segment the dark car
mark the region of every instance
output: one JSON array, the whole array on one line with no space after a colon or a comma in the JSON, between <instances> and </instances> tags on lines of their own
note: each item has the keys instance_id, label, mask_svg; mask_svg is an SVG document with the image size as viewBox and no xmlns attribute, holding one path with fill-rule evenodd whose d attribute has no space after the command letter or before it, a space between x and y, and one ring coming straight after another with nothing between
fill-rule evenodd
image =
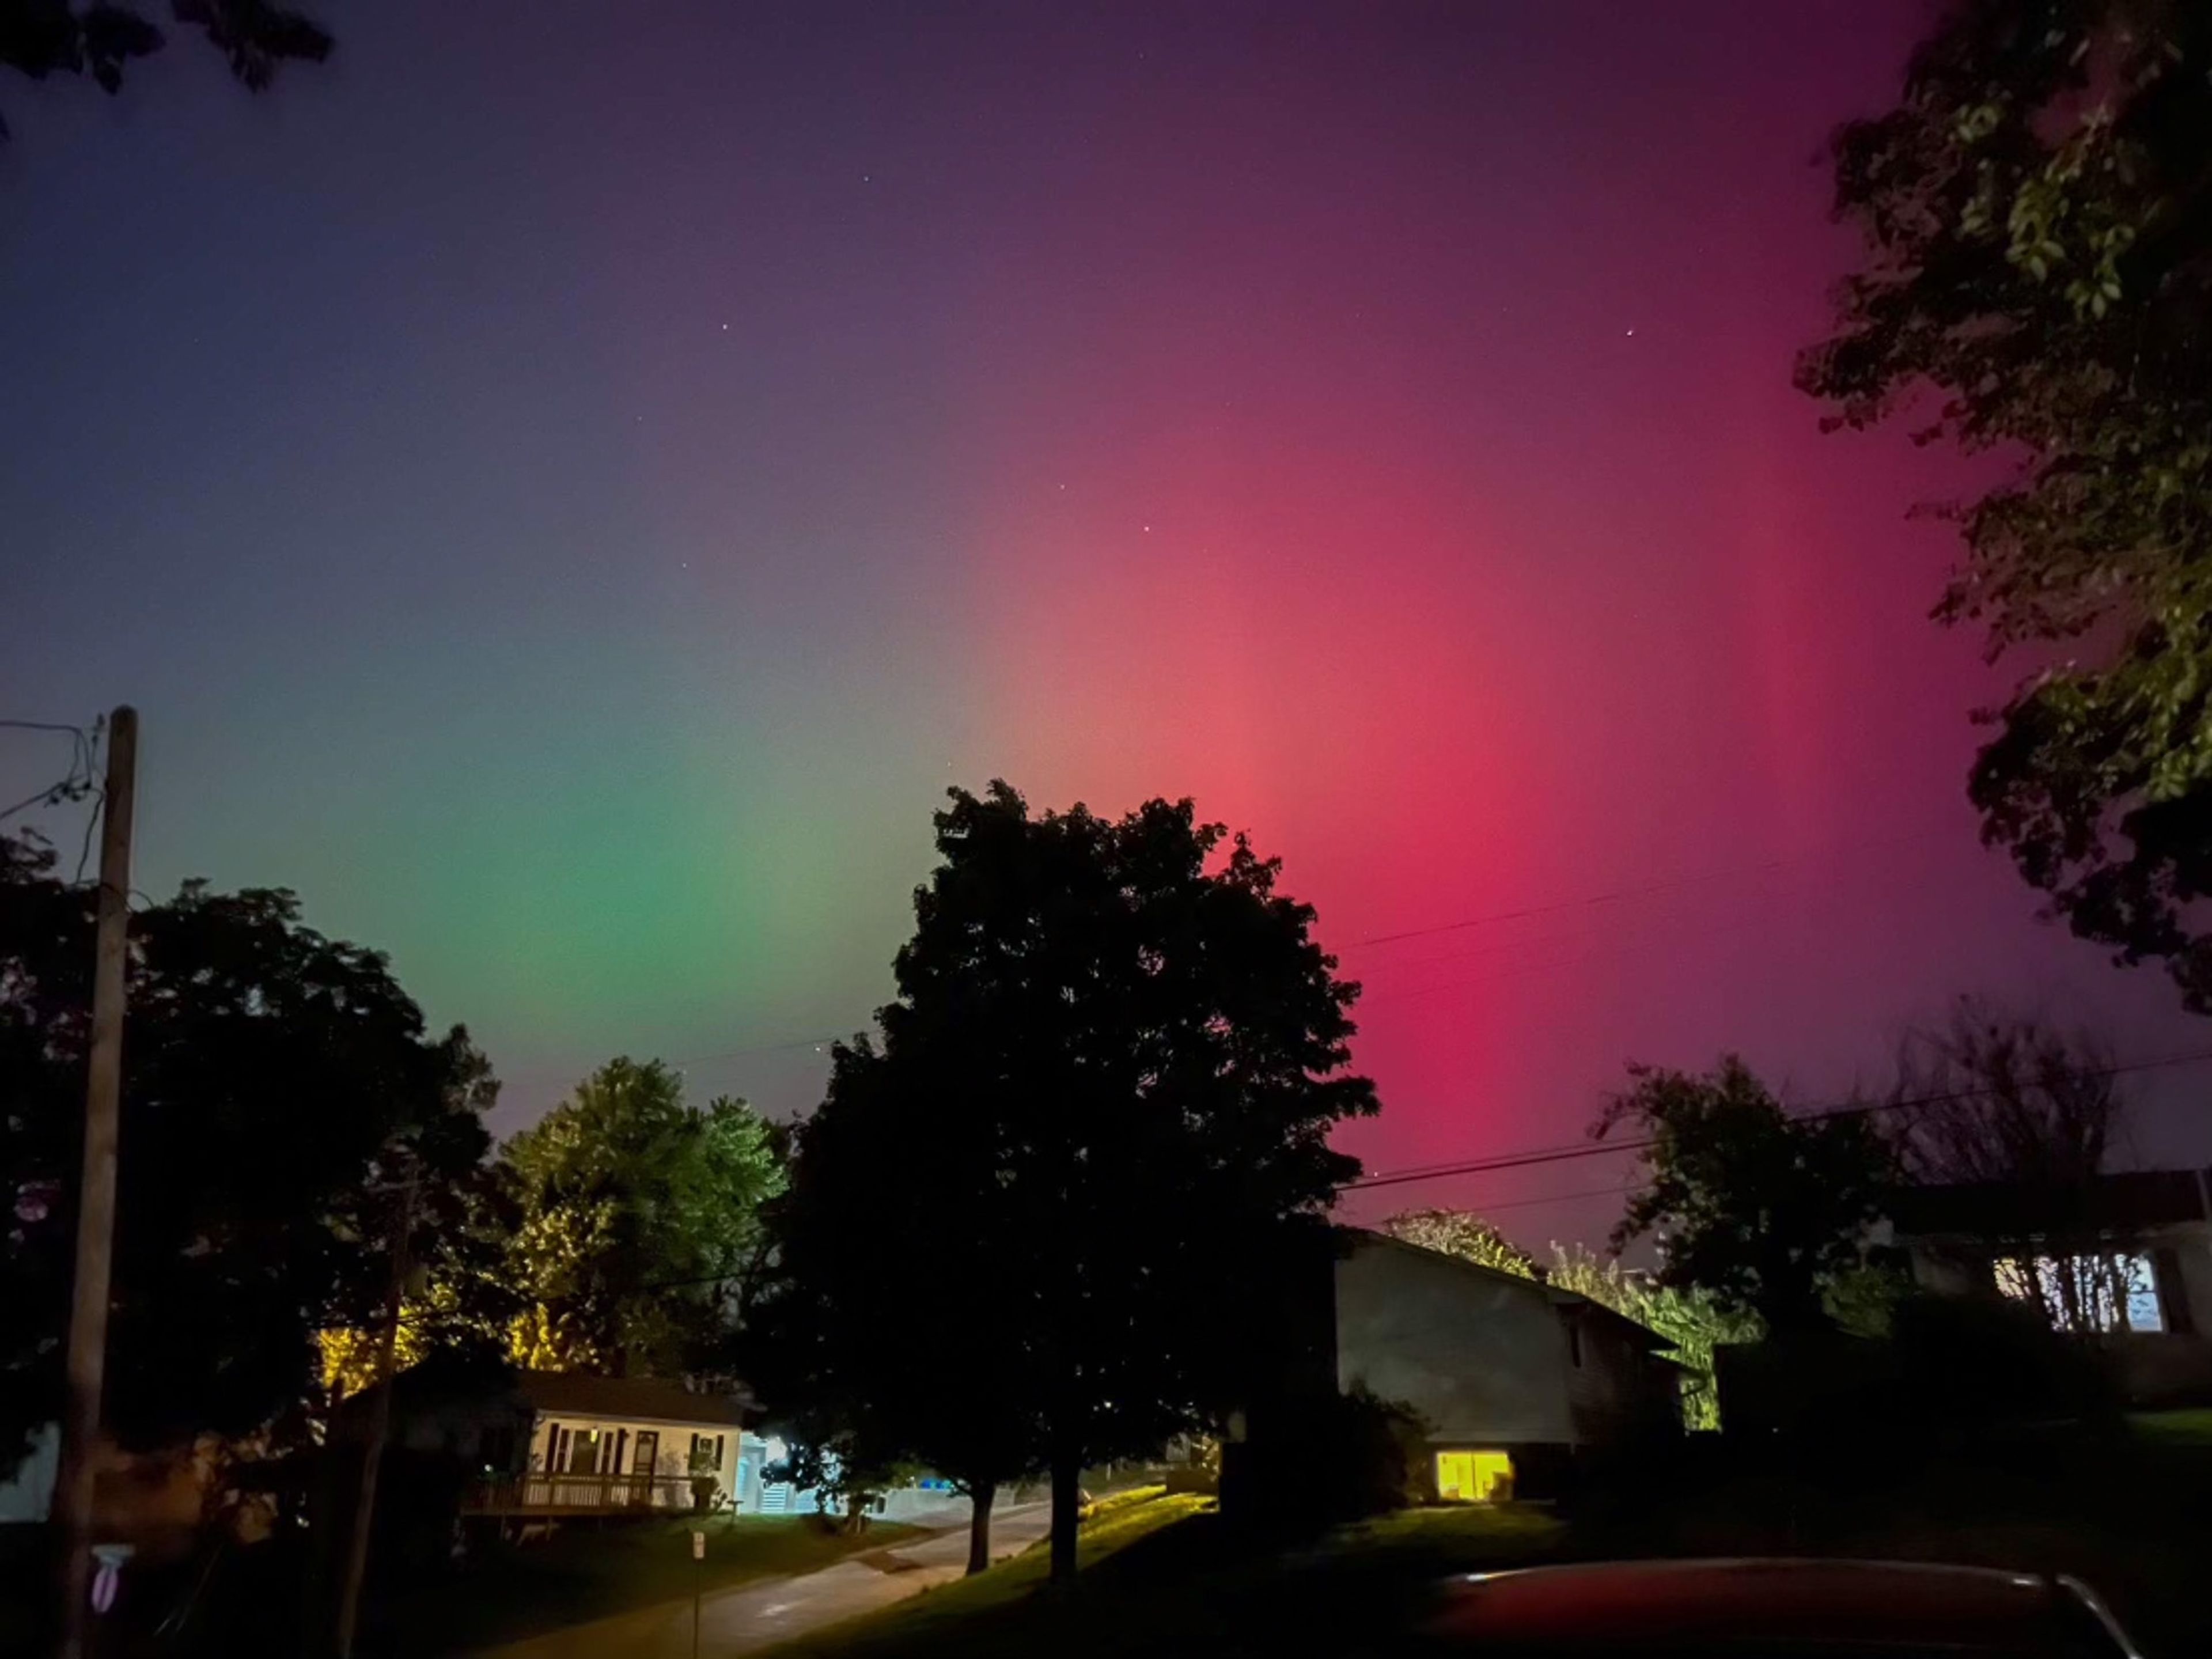
<instances>
[{"instance_id":1,"label":"dark car","mask_svg":"<svg viewBox=\"0 0 2212 1659\"><path fill-rule=\"evenodd\" d=\"M1622 1659L1748 1659L1781 1655L1789 1659L2142 1659L2095 1593L2075 1579L1972 1567L1832 1559L1672 1559L1569 1565L1474 1575L1454 1581L1427 1634L1437 1652L1480 1652L1488 1659L1547 1659L1551 1656L1620 1656Z\"/></svg>"}]
</instances>

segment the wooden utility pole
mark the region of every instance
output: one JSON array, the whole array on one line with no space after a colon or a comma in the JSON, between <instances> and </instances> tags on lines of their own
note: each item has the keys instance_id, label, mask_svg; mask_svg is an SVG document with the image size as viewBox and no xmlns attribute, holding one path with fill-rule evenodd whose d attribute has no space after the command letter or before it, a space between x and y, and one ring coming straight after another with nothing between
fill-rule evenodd
<instances>
[{"instance_id":1,"label":"wooden utility pole","mask_svg":"<svg viewBox=\"0 0 2212 1659\"><path fill-rule=\"evenodd\" d=\"M58 1650L63 1659L83 1659L89 1632L94 1481L112 1277L117 1185L122 1038L125 998L128 908L137 726L136 710L124 705L110 714L104 792L91 1038L72 1302L66 1353L65 1395L53 1510L62 1547Z\"/></svg>"},{"instance_id":2,"label":"wooden utility pole","mask_svg":"<svg viewBox=\"0 0 2212 1659\"><path fill-rule=\"evenodd\" d=\"M411 1271L410 1248L419 1173L410 1161L410 1171L398 1193L390 1243L391 1271L375 1375L368 1403L369 1420L339 1602L335 1645L337 1659L351 1659L368 1556L380 1463L389 1431L392 1396L397 1370L397 1343L407 1280Z\"/></svg>"}]
</instances>

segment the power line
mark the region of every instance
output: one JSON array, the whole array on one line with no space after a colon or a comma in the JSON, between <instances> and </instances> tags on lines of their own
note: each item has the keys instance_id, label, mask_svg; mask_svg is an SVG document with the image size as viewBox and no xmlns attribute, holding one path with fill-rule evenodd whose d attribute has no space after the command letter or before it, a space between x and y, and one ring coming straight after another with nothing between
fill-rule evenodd
<instances>
[{"instance_id":1,"label":"power line","mask_svg":"<svg viewBox=\"0 0 2212 1659\"><path fill-rule=\"evenodd\" d=\"M1787 860L1777 860L1743 868L1684 878L1608 891L1575 899L1486 913L1449 922L1364 937L1342 947L1343 951L1359 950L1515 921L1622 902L1747 874L1763 873L1784 867Z\"/></svg>"},{"instance_id":2,"label":"power line","mask_svg":"<svg viewBox=\"0 0 2212 1659\"><path fill-rule=\"evenodd\" d=\"M1654 1137L1623 1140L1587 1142L1493 1155L1487 1158L1381 1172L1346 1183L1340 1190L1354 1191L1626 1152L1647 1150L1656 1143ZM1876 1103L1844 1103L1791 1114L1796 1121L1809 1121L1932 1106L1987 1097L1997 1091L1983 1086ZM2212 1062L2212 1049L2081 1070L2070 1074L2080 1080L2088 1080L2147 1071Z\"/></svg>"},{"instance_id":3,"label":"power line","mask_svg":"<svg viewBox=\"0 0 2212 1659\"><path fill-rule=\"evenodd\" d=\"M62 779L0 811L0 823L33 807L82 800L96 791L97 746L104 725L104 716L89 729L62 723L15 719L0 719L0 728L69 735L72 739L72 754L69 769Z\"/></svg>"},{"instance_id":4,"label":"power line","mask_svg":"<svg viewBox=\"0 0 2212 1659\"><path fill-rule=\"evenodd\" d=\"M1629 1182L1612 1186L1587 1188L1487 1203L1480 1206L1484 1214L1502 1211L1541 1206L1595 1198L1623 1195L1636 1189L1636 1183Z\"/></svg>"},{"instance_id":5,"label":"power line","mask_svg":"<svg viewBox=\"0 0 2212 1659\"><path fill-rule=\"evenodd\" d=\"M1335 948L1344 952L1471 929L1502 922L1592 908L1782 870L1810 860L1779 857L1756 863L1615 889L1577 898L1487 913L1450 922L1365 937ZM669 1060L670 1065L681 1067L760 1054L808 1048L822 1049L852 1035L849 1030L833 1033L775 1041ZM1402 1000L1486 981L1491 975L1454 980L1389 993L1395 1000ZM1593 936L1588 932L1513 941L1500 948L1503 952ZM1905 835L1872 839L1862 844L1877 848L1915 839ZM1591 957L1565 958L1550 965L1571 965ZM1436 965L1461 957L1443 957L1423 965Z\"/></svg>"},{"instance_id":6,"label":"power line","mask_svg":"<svg viewBox=\"0 0 2212 1659\"><path fill-rule=\"evenodd\" d=\"M1476 915L1454 921L1368 936L1338 948L1344 952L1582 908L1592 908L1772 872L1811 860L1802 856L1773 858L1761 862L1613 889L1585 896ZM1874 847L1892 845L1917 838L1901 835L1871 839L1861 845Z\"/></svg>"}]
</instances>

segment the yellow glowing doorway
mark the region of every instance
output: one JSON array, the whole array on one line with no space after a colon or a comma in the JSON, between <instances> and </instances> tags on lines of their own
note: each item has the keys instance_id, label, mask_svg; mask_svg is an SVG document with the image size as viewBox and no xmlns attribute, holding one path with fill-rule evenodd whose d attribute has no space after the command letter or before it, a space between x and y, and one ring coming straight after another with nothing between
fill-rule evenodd
<instances>
[{"instance_id":1,"label":"yellow glowing doorway","mask_svg":"<svg viewBox=\"0 0 2212 1659\"><path fill-rule=\"evenodd\" d=\"M1444 1502L1475 1503L1498 1501L1512 1496L1514 1473L1510 1455L1502 1451L1452 1451L1437 1453L1436 1459L1437 1497Z\"/></svg>"}]
</instances>

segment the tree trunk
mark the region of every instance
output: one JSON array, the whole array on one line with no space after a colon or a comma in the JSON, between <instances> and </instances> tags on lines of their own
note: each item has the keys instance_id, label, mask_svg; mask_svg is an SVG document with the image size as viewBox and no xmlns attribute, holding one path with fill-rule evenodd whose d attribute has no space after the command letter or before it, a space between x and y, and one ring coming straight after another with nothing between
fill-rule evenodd
<instances>
[{"instance_id":1,"label":"tree trunk","mask_svg":"<svg viewBox=\"0 0 2212 1659\"><path fill-rule=\"evenodd\" d=\"M991 1516L997 1489L996 1481L979 1480L973 1486L969 1557L966 1571L970 1576L985 1571L991 1565L990 1545Z\"/></svg>"},{"instance_id":2,"label":"tree trunk","mask_svg":"<svg viewBox=\"0 0 2212 1659\"><path fill-rule=\"evenodd\" d=\"M1051 1495L1049 1576L1054 1582L1072 1582L1076 1573L1081 1466L1079 1457L1070 1452L1055 1453L1051 1467Z\"/></svg>"}]
</instances>

